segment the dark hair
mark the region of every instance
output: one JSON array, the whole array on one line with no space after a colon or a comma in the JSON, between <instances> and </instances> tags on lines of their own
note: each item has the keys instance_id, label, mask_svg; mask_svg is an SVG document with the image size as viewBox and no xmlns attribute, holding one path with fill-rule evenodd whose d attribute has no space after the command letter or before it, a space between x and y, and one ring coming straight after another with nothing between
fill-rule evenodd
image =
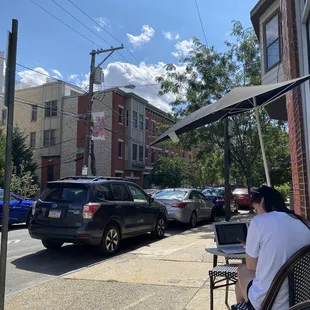
<instances>
[{"instance_id":1,"label":"dark hair","mask_svg":"<svg viewBox=\"0 0 310 310\"><path fill-rule=\"evenodd\" d=\"M310 229L308 222L300 216L296 214L293 210L288 209L283 198L283 197L280 192L275 189L271 187L265 186L261 186L260 188L252 190L251 202L254 203L260 203L263 197L264 199L264 208L267 213L275 211L285 213L296 219L298 219L301 221Z\"/></svg>"}]
</instances>

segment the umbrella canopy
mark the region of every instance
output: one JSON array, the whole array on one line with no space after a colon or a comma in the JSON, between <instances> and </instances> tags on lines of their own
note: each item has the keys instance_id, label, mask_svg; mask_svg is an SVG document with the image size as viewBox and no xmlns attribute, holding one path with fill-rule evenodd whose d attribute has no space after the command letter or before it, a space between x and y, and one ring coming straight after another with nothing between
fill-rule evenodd
<instances>
[{"instance_id":1,"label":"umbrella canopy","mask_svg":"<svg viewBox=\"0 0 310 310\"><path fill-rule=\"evenodd\" d=\"M309 79L310 79L310 75L308 75L303 77L278 83L265 85L242 87L237 87L233 89L226 95L218 101L202 108L189 115L172 126L150 145L153 145L163 141L169 138L176 138L175 135L178 135L219 120L226 117L241 113L253 108L255 105L262 106L271 102L282 96L287 92L298 86Z\"/></svg>"}]
</instances>

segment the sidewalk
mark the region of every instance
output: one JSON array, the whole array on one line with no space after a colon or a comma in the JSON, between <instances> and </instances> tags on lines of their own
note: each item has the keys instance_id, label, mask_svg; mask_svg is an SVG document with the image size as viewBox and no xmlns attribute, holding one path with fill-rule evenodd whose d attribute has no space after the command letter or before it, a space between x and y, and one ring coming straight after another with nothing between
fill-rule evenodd
<instances>
[{"instance_id":1,"label":"sidewalk","mask_svg":"<svg viewBox=\"0 0 310 310\"><path fill-rule=\"evenodd\" d=\"M123 254L86 268L66 275L6 298L6 310L14 310L29 309L34 310L51 309L55 310L70 309L107 309L124 310L128 309L143 310L163 309L168 310L183 309L192 310L209 309L209 290L208 271L212 266L213 257L205 252L205 248L214 246L212 225L208 224L147 245L128 253ZM224 304L224 290L215 290L215 309L228 309ZM243 215L233 218L245 220L249 219L249 215ZM234 302L233 286L230 291L230 303Z\"/></svg>"}]
</instances>

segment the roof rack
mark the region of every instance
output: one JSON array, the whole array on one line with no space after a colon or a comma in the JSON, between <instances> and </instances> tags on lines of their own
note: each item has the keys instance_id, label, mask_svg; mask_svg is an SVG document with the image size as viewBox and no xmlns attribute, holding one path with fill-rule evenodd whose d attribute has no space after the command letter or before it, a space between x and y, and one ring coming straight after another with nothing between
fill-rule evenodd
<instances>
[{"instance_id":1,"label":"roof rack","mask_svg":"<svg viewBox=\"0 0 310 310\"><path fill-rule=\"evenodd\" d=\"M80 180L80 179L96 181L101 180L127 180L126 178L120 177L101 176L67 176L59 179L59 181L64 180Z\"/></svg>"},{"instance_id":2,"label":"roof rack","mask_svg":"<svg viewBox=\"0 0 310 310\"><path fill-rule=\"evenodd\" d=\"M127 180L126 178L120 177L112 177L98 176L100 177L96 177L92 180L94 181L103 180Z\"/></svg>"}]
</instances>

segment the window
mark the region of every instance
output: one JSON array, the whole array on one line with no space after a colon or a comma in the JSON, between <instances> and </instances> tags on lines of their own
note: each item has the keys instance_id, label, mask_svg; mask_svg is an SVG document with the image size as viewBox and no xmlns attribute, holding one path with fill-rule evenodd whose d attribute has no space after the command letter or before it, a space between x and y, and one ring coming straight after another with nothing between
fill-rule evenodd
<instances>
[{"instance_id":1,"label":"window","mask_svg":"<svg viewBox=\"0 0 310 310\"><path fill-rule=\"evenodd\" d=\"M280 41L279 36L280 38L279 23L279 13L278 13L272 17L267 23L266 21L264 32L265 30L264 36L265 34L265 65L266 71L270 70L272 68L280 62Z\"/></svg>"},{"instance_id":2,"label":"window","mask_svg":"<svg viewBox=\"0 0 310 310\"><path fill-rule=\"evenodd\" d=\"M185 158L185 152L183 152L182 155L183 158Z\"/></svg>"},{"instance_id":3,"label":"window","mask_svg":"<svg viewBox=\"0 0 310 310\"><path fill-rule=\"evenodd\" d=\"M116 201L131 201L129 193L127 188L125 184L112 184L112 190L115 202Z\"/></svg>"},{"instance_id":4,"label":"window","mask_svg":"<svg viewBox=\"0 0 310 310\"><path fill-rule=\"evenodd\" d=\"M143 155L144 147L143 146L139 146L139 160L140 162L143 161L143 157L144 153Z\"/></svg>"},{"instance_id":5,"label":"window","mask_svg":"<svg viewBox=\"0 0 310 310\"><path fill-rule=\"evenodd\" d=\"M142 114L140 114L139 117L139 126L140 130L143 130L144 128L144 118Z\"/></svg>"},{"instance_id":6,"label":"window","mask_svg":"<svg viewBox=\"0 0 310 310\"><path fill-rule=\"evenodd\" d=\"M128 185L130 191L133 198L134 202L141 203L148 203L148 199L146 195L142 190L137 187L132 185Z\"/></svg>"},{"instance_id":7,"label":"window","mask_svg":"<svg viewBox=\"0 0 310 310\"><path fill-rule=\"evenodd\" d=\"M44 147L52 146L56 144L56 131L55 129L53 130L46 130L44 131L43 144Z\"/></svg>"},{"instance_id":8,"label":"window","mask_svg":"<svg viewBox=\"0 0 310 310\"><path fill-rule=\"evenodd\" d=\"M126 114L126 125L128 128L129 122L129 112L127 109Z\"/></svg>"},{"instance_id":9,"label":"window","mask_svg":"<svg viewBox=\"0 0 310 310\"><path fill-rule=\"evenodd\" d=\"M83 185L77 184L72 184L68 185L64 184L57 183L59 184L48 184L46 189L42 194L40 198L44 201L55 202L80 202L84 203L87 197L88 192L87 188ZM53 171L54 167L53 165L50 165L50 171ZM49 177L49 179L53 180L53 175L52 177L52 172Z\"/></svg>"},{"instance_id":10,"label":"window","mask_svg":"<svg viewBox=\"0 0 310 310\"><path fill-rule=\"evenodd\" d=\"M147 147L145 147L145 158L148 158L148 155L149 151Z\"/></svg>"},{"instance_id":11,"label":"window","mask_svg":"<svg viewBox=\"0 0 310 310\"><path fill-rule=\"evenodd\" d=\"M118 157L121 158L122 158L122 154L123 142L122 141L118 141Z\"/></svg>"},{"instance_id":12,"label":"window","mask_svg":"<svg viewBox=\"0 0 310 310\"><path fill-rule=\"evenodd\" d=\"M153 149L151 152L151 163L154 164L155 162L155 152Z\"/></svg>"},{"instance_id":13,"label":"window","mask_svg":"<svg viewBox=\"0 0 310 310\"><path fill-rule=\"evenodd\" d=\"M30 146L31 148L35 148L36 146L36 132L31 132L30 135Z\"/></svg>"},{"instance_id":14,"label":"window","mask_svg":"<svg viewBox=\"0 0 310 310\"><path fill-rule=\"evenodd\" d=\"M95 196L96 201L103 201L107 200L111 201L114 199L113 196L112 189L110 185L108 184L99 184L101 185L97 185L96 188L97 192Z\"/></svg>"},{"instance_id":15,"label":"window","mask_svg":"<svg viewBox=\"0 0 310 310\"><path fill-rule=\"evenodd\" d=\"M119 123L123 124L123 113L124 109L121 107L119 107L119 114L118 119L119 117Z\"/></svg>"},{"instance_id":16,"label":"window","mask_svg":"<svg viewBox=\"0 0 310 310\"><path fill-rule=\"evenodd\" d=\"M145 123L145 130L148 130L148 122L149 124L148 118L146 118Z\"/></svg>"},{"instance_id":17,"label":"window","mask_svg":"<svg viewBox=\"0 0 310 310\"><path fill-rule=\"evenodd\" d=\"M190 195L189 199L197 199L206 200L204 195L196 191L192 191Z\"/></svg>"},{"instance_id":18,"label":"window","mask_svg":"<svg viewBox=\"0 0 310 310\"><path fill-rule=\"evenodd\" d=\"M152 121L151 124L151 134L154 138L155 134L155 122Z\"/></svg>"},{"instance_id":19,"label":"window","mask_svg":"<svg viewBox=\"0 0 310 310\"><path fill-rule=\"evenodd\" d=\"M133 144L133 147L132 160L137 160L137 145L135 144Z\"/></svg>"},{"instance_id":20,"label":"window","mask_svg":"<svg viewBox=\"0 0 310 310\"><path fill-rule=\"evenodd\" d=\"M133 111L133 127L136 128L138 127L137 120L137 112L135 111Z\"/></svg>"},{"instance_id":21,"label":"window","mask_svg":"<svg viewBox=\"0 0 310 310\"><path fill-rule=\"evenodd\" d=\"M37 121L37 106L33 105L31 107L31 121Z\"/></svg>"},{"instance_id":22,"label":"window","mask_svg":"<svg viewBox=\"0 0 310 310\"><path fill-rule=\"evenodd\" d=\"M57 116L57 101L49 101L51 102L46 102L45 105L45 115L46 119L48 117L52 117Z\"/></svg>"},{"instance_id":23,"label":"window","mask_svg":"<svg viewBox=\"0 0 310 310\"><path fill-rule=\"evenodd\" d=\"M6 125L7 119L7 110L5 109L6 110L2 110L2 116L1 123L2 125Z\"/></svg>"},{"instance_id":24,"label":"window","mask_svg":"<svg viewBox=\"0 0 310 310\"><path fill-rule=\"evenodd\" d=\"M123 177L123 173L118 173L120 172L116 173L115 172L115 177L123 178L121 177Z\"/></svg>"}]
</instances>

